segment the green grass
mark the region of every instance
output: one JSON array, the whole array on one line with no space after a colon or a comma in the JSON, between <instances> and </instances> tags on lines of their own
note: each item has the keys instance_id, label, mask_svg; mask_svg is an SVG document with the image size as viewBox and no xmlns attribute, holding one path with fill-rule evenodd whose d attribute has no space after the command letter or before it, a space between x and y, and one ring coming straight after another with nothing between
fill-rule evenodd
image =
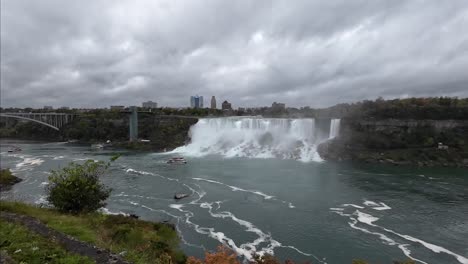
<instances>
[{"instance_id":1,"label":"green grass","mask_svg":"<svg viewBox=\"0 0 468 264\"><path fill-rule=\"evenodd\" d=\"M149 222L122 216L110 215L104 215L99 213L95 213L76 215L64 214L52 209L40 208L29 205L23 203L0 201L0 211L7 211L31 216L40 220L48 226L78 239L84 241L97 245L99 247L108 249L114 253L127 252L124 258L135 263L158 263L158 260L170 256L174 263L185 263L185 256L179 249L179 239L176 231L166 224Z\"/></svg>"},{"instance_id":2,"label":"green grass","mask_svg":"<svg viewBox=\"0 0 468 264\"><path fill-rule=\"evenodd\" d=\"M0 221L0 246L2 250L5 250L12 259L19 263L27 263L31 264L35 263L39 264L46 263L65 263L69 264L94 263L94 261L86 257L75 254L69 253L59 245L39 235L29 231L28 229L19 224L14 224L1 220Z\"/></svg>"}]
</instances>

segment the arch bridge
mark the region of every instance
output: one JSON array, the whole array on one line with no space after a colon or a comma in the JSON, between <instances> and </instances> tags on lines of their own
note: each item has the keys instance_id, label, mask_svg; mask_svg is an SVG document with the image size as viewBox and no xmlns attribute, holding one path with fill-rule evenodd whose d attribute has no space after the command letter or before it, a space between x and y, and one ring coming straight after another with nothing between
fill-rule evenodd
<instances>
[{"instance_id":1,"label":"arch bridge","mask_svg":"<svg viewBox=\"0 0 468 264\"><path fill-rule=\"evenodd\" d=\"M14 118L38 123L49 127L55 130L59 131L61 127L72 121L75 116L74 114L58 113L0 113L0 117L7 118Z\"/></svg>"}]
</instances>

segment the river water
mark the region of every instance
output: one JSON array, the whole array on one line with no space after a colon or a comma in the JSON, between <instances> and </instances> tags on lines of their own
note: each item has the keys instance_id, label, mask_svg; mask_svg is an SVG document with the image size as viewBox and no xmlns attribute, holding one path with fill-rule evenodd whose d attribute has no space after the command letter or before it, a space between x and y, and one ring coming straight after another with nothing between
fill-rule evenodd
<instances>
[{"instance_id":1,"label":"river water","mask_svg":"<svg viewBox=\"0 0 468 264\"><path fill-rule=\"evenodd\" d=\"M373 263L389 263L393 260L412 258L420 263L468 263L468 173L466 169L400 167L376 165L340 164L320 161L312 151L304 151L305 144L299 144L298 151L284 152L285 147L271 143L278 139L273 135L269 140L270 149L235 155L219 146L197 151L197 146L191 145L179 149L187 158L187 165L168 165L165 160L176 154L135 153L122 151L94 150L87 146L74 146L64 143L48 143L1 140L1 166L10 168L23 181L1 195L3 199L16 199L37 204L46 203L44 193L50 170L62 168L70 162L82 162L88 159L107 161L114 153L122 154L102 179L113 191L103 211L109 213L133 213L146 220L171 222L177 225L182 241L181 246L188 255L202 256L204 250L211 250L221 243L226 244L247 260L253 252L273 254L281 259L290 259L315 263L351 263L352 259L361 258ZM230 149L235 148L236 140L234 133L230 138L206 139L214 146L221 144ZM189 193L191 197L178 201L172 199L175 192ZM23 151L16 153L7 153L10 145L20 146ZM246 150L246 144L254 135L249 135L247 141L243 140L236 151ZM201 137L200 131L191 131L193 138ZM211 122L202 123L203 130ZM219 124L213 124L220 134ZM193 144L202 145L195 138Z\"/></svg>"}]
</instances>

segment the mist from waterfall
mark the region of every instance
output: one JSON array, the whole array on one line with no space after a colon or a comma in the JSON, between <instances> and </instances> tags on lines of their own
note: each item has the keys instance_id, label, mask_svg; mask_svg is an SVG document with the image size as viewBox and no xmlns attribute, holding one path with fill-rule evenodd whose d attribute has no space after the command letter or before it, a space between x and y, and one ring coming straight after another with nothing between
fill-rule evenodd
<instances>
[{"instance_id":1,"label":"mist from waterfall","mask_svg":"<svg viewBox=\"0 0 468 264\"><path fill-rule=\"evenodd\" d=\"M316 150L318 144L328 139L330 126L327 119L327 124L322 122L317 125L315 119L291 119L269 118L245 117L228 117L226 118L210 118L200 119L197 124L191 127L190 132L191 142L187 145L176 149L175 152L180 152L188 156L202 156L214 154L218 154L227 157L273 158L290 159L294 159L302 161L322 161Z\"/></svg>"}]
</instances>

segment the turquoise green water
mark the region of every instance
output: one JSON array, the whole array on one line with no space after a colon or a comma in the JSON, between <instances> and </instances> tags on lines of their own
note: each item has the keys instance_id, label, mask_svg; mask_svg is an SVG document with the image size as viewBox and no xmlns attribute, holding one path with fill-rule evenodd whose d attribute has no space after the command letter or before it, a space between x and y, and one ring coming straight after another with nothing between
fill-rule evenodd
<instances>
[{"instance_id":1,"label":"turquoise green water","mask_svg":"<svg viewBox=\"0 0 468 264\"><path fill-rule=\"evenodd\" d=\"M183 240L182 247L187 254L201 256L204 249L214 249L221 243L228 245L245 258L250 257L253 251L271 253L282 259L309 260L313 263L350 263L353 258L362 258L374 263L389 263L393 260L412 258L422 263L468 263L468 173L467 169L431 168L416 168L369 165L338 164L326 162L301 162L293 160L233 158L227 159L217 156L188 158L188 165L166 165L168 155L154 154L139 154L123 152L123 156L111 168L110 174L104 177L103 181L114 189L105 211L111 212L135 213L144 219L159 221L166 220L176 224ZM48 143L14 142L3 140L1 148L1 166L11 168L23 181L1 195L3 199L19 199L32 203L43 203L48 171L65 166L70 161L81 162L87 159L106 160L116 152L93 150L89 147L72 146L62 143ZM176 191L192 194L188 198L178 201L171 199ZM6 153L10 144L19 145L24 151L17 153Z\"/></svg>"}]
</instances>

